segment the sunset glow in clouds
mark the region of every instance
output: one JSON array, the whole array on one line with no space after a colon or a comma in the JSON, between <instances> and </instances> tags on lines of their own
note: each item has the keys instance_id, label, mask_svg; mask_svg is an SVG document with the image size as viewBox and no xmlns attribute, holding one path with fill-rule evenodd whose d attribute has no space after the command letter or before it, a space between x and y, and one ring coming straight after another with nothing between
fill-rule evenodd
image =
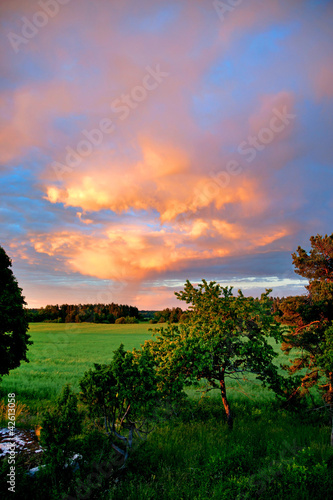
<instances>
[{"instance_id":1,"label":"sunset glow in clouds","mask_svg":"<svg viewBox=\"0 0 333 500\"><path fill-rule=\"evenodd\" d=\"M181 288L187 278L196 283L204 278L241 288L248 294L258 295L269 287L278 296L303 293L305 284L293 271L291 253L300 245L308 249L310 235L332 233L332 193L333 2L321 0L268 1L218 2L201 0L155 1L64 0L14 1L0 3L2 37L1 128L0 210L1 244L13 260L13 269L30 307L56 303L116 302L133 304L141 309L156 309L177 304L172 292Z\"/></svg>"}]
</instances>

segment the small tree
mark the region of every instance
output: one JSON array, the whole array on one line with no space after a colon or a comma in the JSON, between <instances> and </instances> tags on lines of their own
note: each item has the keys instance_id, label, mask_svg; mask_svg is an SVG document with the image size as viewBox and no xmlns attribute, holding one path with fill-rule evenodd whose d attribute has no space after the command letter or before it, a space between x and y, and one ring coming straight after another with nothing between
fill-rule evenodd
<instances>
[{"instance_id":1,"label":"small tree","mask_svg":"<svg viewBox=\"0 0 333 500\"><path fill-rule=\"evenodd\" d=\"M124 350L123 343L114 353L112 362L108 365L95 364L93 369L87 371L80 383L81 392L81 400L88 406L91 417L103 417L105 429L111 439L112 447L122 459L124 465L128 457L135 435L139 437L148 432L146 424L157 403L158 396L157 391L157 384L153 360L149 351L145 349L141 351L133 350L132 352Z\"/></svg>"},{"instance_id":2,"label":"small tree","mask_svg":"<svg viewBox=\"0 0 333 500\"><path fill-rule=\"evenodd\" d=\"M67 384L63 389L61 395L57 398L55 407L51 410L45 413L42 424L41 441L43 446L47 452L51 455L59 451L63 454L68 456L73 450L71 444L74 436L80 434L81 430L81 426L82 416L79 412L77 406L77 395L71 391L69 384Z\"/></svg>"},{"instance_id":3,"label":"small tree","mask_svg":"<svg viewBox=\"0 0 333 500\"><path fill-rule=\"evenodd\" d=\"M273 362L276 353L268 342L268 337L272 337L278 342L281 338L280 328L271 314L272 302L268 296L269 290L258 299L247 298L239 291L236 297L232 295L232 288L222 287L214 282L207 283L204 279L197 289L187 280L184 291L175 294L179 299L191 304L187 322L179 325L170 325L164 329L155 329L158 335L156 340L146 341L155 358L159 376L170 383L186 383L191 384L194 380L207 379L210 388L219 388L229 427L233 427L233 417L227 396L226 377L242 380L245 373L254 373L258 379L280 392L281 379Z\"/></svg>"},{"instance_id":4,"label":"small tree","mask_svg":"<svg viewBox=\"0 0 333 500\"><path fill-rule=\"evenodd\" d=\"M28 348L32 343L29 339L30 337L27 332L29 328L24 307L26 303L22 294L22 290L18 285L17 281L11 269L12 264L4 249L0 245L0 380L3 375L8 374L10 370L20 366L21 361L29 362L26 356Z\"/></svg>"},{"instance_id":5,"label":"small tree","mask_svg":"<svg viewBox=\"0 0 333 500\"><path fill-rule=\"evenodd\" d=\"M57 398L55 408L46 412L42 421L41 436L41 443L44 449L44 458L46 462L46 474L50 474L55 491L61 491L61 489L67 487L73 478L73 468L69 467L76 452L76 448L78 440L78 435L81 433L83 416L79 411L77 405L77 396L71 390L68 384L63 388L61 395Z\"/></svg>"}]
</instances>

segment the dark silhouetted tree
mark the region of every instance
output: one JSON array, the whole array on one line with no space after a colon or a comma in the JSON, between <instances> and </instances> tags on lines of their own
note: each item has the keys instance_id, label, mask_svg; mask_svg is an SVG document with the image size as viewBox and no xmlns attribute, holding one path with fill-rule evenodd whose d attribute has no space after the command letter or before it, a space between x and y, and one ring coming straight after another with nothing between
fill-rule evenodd
<instances>
[{"instance_id":1,"label":"dark silhouetted tree","mask_svg":"<svg viewBox=\"0 0 333 500\"><path fill-rule=\"evenodd\" d=\"M29 340L30 336L26 333L29 328L24 307L25 303L21 288L19 287L11 269L12 264L10 259L3 248L0 245L0 377L9 373L10 370L19 366L21 361L28 361L26 357L28 346L33 343Z\"/></svg>"}]
</instances>

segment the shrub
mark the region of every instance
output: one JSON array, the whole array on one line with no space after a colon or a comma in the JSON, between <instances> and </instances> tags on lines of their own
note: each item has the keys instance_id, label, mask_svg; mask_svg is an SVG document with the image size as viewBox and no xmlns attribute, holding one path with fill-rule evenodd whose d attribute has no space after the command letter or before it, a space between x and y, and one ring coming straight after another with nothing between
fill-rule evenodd
<instances>
[{"instance_id":1,"label":"shrub","mask_svg":"<svg viewBox=\"0 0 333 500\"><path fill-rule=\"evenodd\" d=\"M73 467L70 467L73 457L77 451L78 437L82 429L83 414L79 412L77 405L77 398L75 394L71 392L69 385L66 385L57 400L56 405L52 410L47 412L42 420L41 439L41 444L44 449L45 468L42 475L47 478L51 478L55 491L67 491L67 485L73 480Z\"/></svg>"},{"instance_id":2,"label":"shrub","mask_svg":"<svg viewBox=\"0 0 333 500\"><path fill-rule=\"evenodd\" d=\"M115 324L125 324L126 322L126 321L125 317L119 317L121 318L117 318L115 321Z\"/></svg>"},{"instance_id":3,"label":"shrub","mask_svg":"<svg viewBox=\"0 0 333 500\"><path fill-rule=\"evenodd\" d=\"M125 319L126 323L129 324L135 324L139 323L139 320L136 318L131 316L127 316Z\"/></svg>"}]
</instances>

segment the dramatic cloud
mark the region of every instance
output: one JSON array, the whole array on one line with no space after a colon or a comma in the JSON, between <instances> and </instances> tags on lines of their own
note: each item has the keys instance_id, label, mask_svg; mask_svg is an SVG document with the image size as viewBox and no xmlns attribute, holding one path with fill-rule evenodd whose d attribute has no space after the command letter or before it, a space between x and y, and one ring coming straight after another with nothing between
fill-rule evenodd
<instances>
[{"instance_id":1,"label":"dramatic cloud","mask_svg":"<svg viewBox=\"0 0 333 500\"><path fill-rule=\"evenodd\" d=\"M310 235L331 233L332 189L332 74L329 56L333 41L333 4L327 1L297 0L290 2L251 0L240 3L184 0L167 2L104 1L42 0L38 2L17 0L0 4L3 43L0 50L4 77L0 86L0 204L1 242L13 259L16 271L30 306L53 302L126 301L147 309L176 303L172 296L187 278L197 281L204 277L244 288L247 293L260 294L265 287L273 287L275 294L303 293L303 283L293 274L290 254L299 245L307 246Z\"/></svg>"}]
</instances>

